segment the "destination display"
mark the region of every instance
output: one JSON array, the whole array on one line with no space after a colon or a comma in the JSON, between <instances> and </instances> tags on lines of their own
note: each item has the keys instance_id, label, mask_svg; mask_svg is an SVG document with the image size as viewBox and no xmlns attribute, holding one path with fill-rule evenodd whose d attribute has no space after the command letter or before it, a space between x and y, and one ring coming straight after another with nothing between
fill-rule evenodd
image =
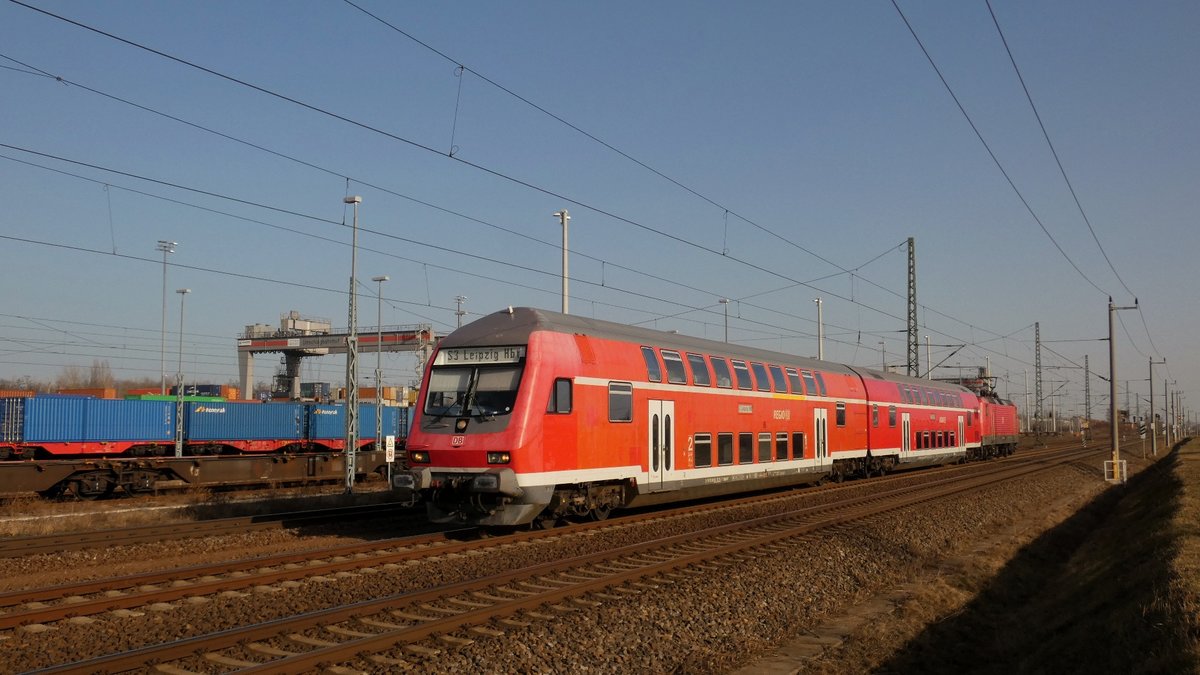
<instances>
[{"instance_id":1,"label":"destination display","mask_svg":"<svg viewBox=\"0 0 1200 675\"><path fill-rule=\"evenodd\" d=\"M503 346L499 347L457 348L442 349L435 359L435 365L470 365L516 363L524 358L526 347L522 346Z\"/></svg>"}]
</instances>

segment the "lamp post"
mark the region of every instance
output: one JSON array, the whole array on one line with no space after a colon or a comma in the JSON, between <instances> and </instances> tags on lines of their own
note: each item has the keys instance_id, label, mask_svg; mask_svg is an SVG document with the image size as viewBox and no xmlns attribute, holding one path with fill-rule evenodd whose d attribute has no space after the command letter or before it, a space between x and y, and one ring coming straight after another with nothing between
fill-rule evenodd
<instances>
[{"instance_id":1,"label":"lamp post","mask_svg":"<svg viewBox=\"0 0 1200 675\"><path fill-rule=\"evenodd\" d=\"M721 298L717 301L724 306L724 340L727 344L729 342L728 335L728 304L730 303L730 299L726 298Z\"/></svg>"},{"instance_id":2,"label":"lamp post","mask_svg":"<svg viewBox=\"0 0 1200 675\"><path fill-rule=\"evenodd\" d=\"M382 283L389 280L389 275L374 276L371 280L378 283L377 301L377 341L376 345L377 357L377 364L375 374L376 402L375 449L380 450L382 438L382 371L381 367L382 345L382 316L381 312L382 296Z\"/></svg>"},{"instance_id":3,"label":"lamp post","mask_svg":"<svg viewBox=\"0 0 1200 675\"><path fill-rule=\"evenodd\" d=\"M175 457L183 457L183 439L182 435L184 390L184 380L182 368L185 300L186 295L192 291L186 287L175 290L180 296L180 318L177 381L175 447Z\"/></svg>"},{"instance_id":4,"label":"lamp post","mask_svg":"<svg viewBox=\"0 0 1200 675\"><path fill-rule=\"evenodd\" d=\"M358 385L358 353L356 271L358 206L363 199L356 195L343 198L344 203L353 205L352 250L351 271L349 285L348 332L347 339L346 380L347 395L346 400L345 459L346 466L345 493L352 493L356 475L356 457L359 434Z\"/></svg>"},{"instance_id":5,"label":"lamp post","mask_svg":"<svg viewBox=\"0 0 1200 675\"><path fill-rule=\"evenodd\" d=\"M568 289L569 278L568 269L568 226L570 218L568 211L564 209L553 214L553 215L561 220L562 229L562 314L568 314L568 300L569 296Z\"/></svg>"},{"instance_id":6,"label":"lamp post","mask_svg":"<svg viewBox=\"0 0 1200 675\"><path fill-rule=\"evenodd\" d=\"M817 332L818 352L817 356L818 360L824 360L824 343L823 314L822 310L823 304L823 299L818 297L813 299L817 307Z\"/></svg>"},{"instance_id":7,"label":"lamp post","mask_svg":"<svg viewBox=\"0 0 1200 675\"><path fill-rule=\"evenodd\" d=\"M457 307L455 314L457 319L456 326L457 328L461 328L462 324L462 318L467 313L462 308L463 303L468 299L466 296L458 295L455 299Z\"/></svg>"},{"instance_id":8,"label":"lamp post","mask_svg":"<svg viewBox=\"0 0 1200 675\"><path fill-rule=\"evenodd\" d=\"M160 395L166 395L165 350L165 340L167 304L167 255L174 252L178 242L157 240L156 250L163 253L163 261L162 272L163 276L162 291L162 320L160 346Z\"/></svg>"}]
</instances>

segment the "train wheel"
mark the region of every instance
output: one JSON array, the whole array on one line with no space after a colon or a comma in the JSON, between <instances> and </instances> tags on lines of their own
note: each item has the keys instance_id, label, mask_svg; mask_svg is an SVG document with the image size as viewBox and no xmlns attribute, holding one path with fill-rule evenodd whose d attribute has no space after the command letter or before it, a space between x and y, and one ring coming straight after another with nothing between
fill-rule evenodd
<instances>
[{"instance_id":1,"label":"train wheel","mask_svg":"<svg viewBox=\"0 0 1200 675\"><path fill-rule=\"evenodd\" d=\"M68 490L78 499L90 501L109 497L113 492L116 486L107 476L99 475L89 475L70 481Z\"/></svg>"},{"instance_id":2,"label":"train wheel","mask_svg":"<svg viewBox=\"0 0 1200 675\"><path fill-rule=\"evenodd\" d=\"M536 518L531 524L531 529L540 530L554 530L558 523L558 517L551 515Z\"/></svg>"},{"instance_id":3,"label":"train wheel","mask_svg":"<svg viewBox=\"0 0 1200 675\"><path fill-rule=\"evenodd\" d=\"M598 506L592 509L590 513L591 519L595 521L602 521L607 519L611 512L611 507L606 505L607 506Z\"/></svg>"}]
</instances>

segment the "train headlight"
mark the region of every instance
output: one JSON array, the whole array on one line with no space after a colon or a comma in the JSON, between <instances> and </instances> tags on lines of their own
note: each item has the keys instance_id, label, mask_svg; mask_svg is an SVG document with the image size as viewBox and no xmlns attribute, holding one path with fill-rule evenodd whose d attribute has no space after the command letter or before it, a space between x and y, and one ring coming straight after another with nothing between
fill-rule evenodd
<instances>
[{"instance_id":1,"label":"train headlight","mask_svg":"<svg viewBox=\"0 0 1200 675\"><path fill-rule=\"evenodd\" d=\"M509 452L488 451L487 454L487 464L508 464L511 460L511 456Z\"/></svg>"},{"instance_id":2,"label":"train headlight","mask_svg":"<svg viewBox=\"0 0 1200 675\"><path fill-rule=\"evenodd\" d=\"M469 424L469 418L458 418L455 423L455 431L459 433L465 432Z\"/></svg>"},{"instance_id":3,"label":"train headlight","mask_svg":"<svg viewBox=\"0 0 1200 675\"><path fill-rule=\"evenodd\" d=\"M472 486L474 490L483 491L496 491L499 487L499 476L491 473L484 473L476 476L473 480Z\"/></svg>"},{"instance_id":4,"label":"train headlight","mask_svg":"<svg viewBox=\"0 0 1200 675\"><path fill-rule=\"evenodd\" d=\"M411 463L429 463L430 461L429 453L426 451L411 451L408 456Z\"/></svg>"}]
</instances>

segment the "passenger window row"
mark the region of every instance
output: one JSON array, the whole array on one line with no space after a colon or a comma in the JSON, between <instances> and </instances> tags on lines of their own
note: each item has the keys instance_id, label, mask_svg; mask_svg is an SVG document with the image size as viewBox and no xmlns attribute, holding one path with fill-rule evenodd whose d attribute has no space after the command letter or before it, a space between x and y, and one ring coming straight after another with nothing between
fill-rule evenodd
<instances>
[{"instance_id":1,"label":"passenger window row","mask_svg":"<svg viewBox=\"0 0 1200 675\"><path fill-rule=\"evenodd\" d=\"M914 432L916 449L925 449L951 447L957 447L957 435L955 431L925 431L921 432Z\"/></svg>"},{"instance_id":2,"label":"passenger window row","mask_svg":"<svg viewBox=\"0 0 1200 675\"><path fill-rule=\"evenodd\" d=\"M899 397L903 402L916 405L922 405L963 408L965 407L960 393L945 392L923 387L897 383Z\"/></svg>"},{"instance_id":3,"label":"passenger window row","mask_svg":"<svg viewBox=\"0 0 1200 675\"><path fill-rule=\"evenodd\" d=\"M681 355L679 351L642 346L641 350L647 369L647 379L653 382L666 382L672 384L689 384L702 387L735 388L740 389L814 396L826 396L826 386L821 372L777 365L696 353L686 353Z\"/></svg>"},{"instance_id":4,"label":"passenger window row","mask_svg":"<svg viewBox=\"0 0 1200 675\"><path fill-rule=\"evenodd\" d=\"M801 432L761 432L756 434L752 432L736 433L737 447L736 464L742 465L804 458L805 446L805 434ZM713 456L713 433L698 433L693 435L693 463L696 468L713 467L715 459L718 466L735 465L734 443L736 434L730 432L721 432L716 434L716 457Z\"/></svg>"}]
</instances>

